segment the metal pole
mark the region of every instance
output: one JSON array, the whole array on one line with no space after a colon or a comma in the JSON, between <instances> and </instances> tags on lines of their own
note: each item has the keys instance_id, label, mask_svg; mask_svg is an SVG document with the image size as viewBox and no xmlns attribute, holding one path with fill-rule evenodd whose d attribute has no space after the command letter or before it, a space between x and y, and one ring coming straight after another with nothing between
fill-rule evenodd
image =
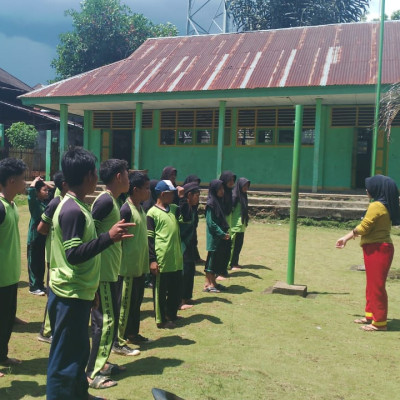
<instances>
[{"instance_id":1,"label":"metal pole","mask_svg":"<svg viewBox=\"0 0 400 400\"><path fill-rule=\"evenodd\" d=\"M47 180L51 180L51 130L46 130L46 166L45 179Z\"/></svg>"},{"instance_id":2,"label":"metal pole","mask_svg":"<svg viewBox=\"0 0 400 400\"><path fill-rule=\"evenodd\" d=\"M296 105L294 141L293 150L292 182L291 191L290 227L289 236L288 262L287 275L287 284L294 285L295 258L296 248L297 222L298 203L299 185L300 149L301 151L301 138L303 119L303 105Z\"/></svg>"},{"instance_id":3,"label":"metal pole","mask_svg":"<svg viewBox=\"0 0 400 400\"><path fill-rule=\"evenodd\" d=\"M135 123L135 136L134 157L134 168L135 170L139 170L140 166L140 152L141 146L142 124L142 117L143 103L139 102L136 104Z\"/></svg>"},{"instance_id":4,"label":"metal pole","mask_svg":"<svg viewBox=\"0 0 400 400\"><path fill-rule=\"evenodd\" d=\"M218 179L221 174L222 170L223 148L224 142L225 118L226 102L226 101L222 100L219 103L219 123L218 132L217 155L217 170L216 170Z\"/></svg>"},{"instance_id":5,"label":"metal pole","mask_svg":"<svg viewBox=\"0 0 400 400\"><path fill-rule=\"evenodd\" d=\"M375 175L376 168L377 146L379 127L379 114L380 104L381 88L382 66L383 49L384 39L384 31L385 9L385 0L381 0L380 30L379 47L378 65L377 82L376 91L375 110L374 125L372 143L371 168L371 176Z\"/></svg>"},{"instance_id":6,"label":"metal pole","mask_svg":"<svg viewBox=\"0 0 400 400\"><path fill-rule=\"evenodd\" d=\"M64 152L67 148L68 144L68 105L64 104L60 104L60 122L59 143L59 148L60 160L59 165L61 169L61 157Z\"/></svg>"}]
</instances>

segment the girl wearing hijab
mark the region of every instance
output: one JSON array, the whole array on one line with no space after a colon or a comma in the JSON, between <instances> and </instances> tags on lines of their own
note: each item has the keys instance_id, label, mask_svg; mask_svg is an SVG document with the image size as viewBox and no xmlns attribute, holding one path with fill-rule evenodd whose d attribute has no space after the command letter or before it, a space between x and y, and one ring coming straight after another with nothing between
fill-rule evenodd
<instances>
[{"instance_id":1,"label":"girl wearing hijab","mask_svg":"<svg viewBox=\"0 0 400 400\"><path fill-rule=\"evenodd\" d=\"M250 186L250 181L243 177L237 181L233 191L232 199L233 201L232 224L231 228L232 248L230 266L232 270L240 270L239 261L239 257L244 241L244 234L249 221L247 192Z\"/></svg>"},{"instance_id":2,"label":"girl wearing hijab","mask_svg":"<svg viewBox=\"0 0 400 400\"><path fill-rule=\"evenodd\" d=\"M210 182L208 197L206 205L206 240L208 253L205 267L206 279L204 289L205 292L218 293L226 288L222 285L216 283L216 277L226 271L230 256L231 243L228 224L225 217L222 200L224 195L224 189L222 180L214 180Z\"/></svg>"},{"instance_id":3,"label":"girl wearing hijab","mask_svg":"<svg viewBox=\"0 0 400 400\"><path fill-rule=\"evenodd\" d=\"M197 230L199 220L198 215L198 205L192 207L195 219L194 224L195 224L195 228L194 233L192 239L193 242L195 247L194 246L195 255L194 253L196 264L203 264L206 262L201 257L198 249L198 245ZM197 175L191 175L187 176L183 184L183 186L189 183L195 182L199 186L200 186L201 180Z\"/></svg>"},{"instance_id":4,"label":"girl wearing hijab","mask_svg":"<svg viewBox=\"0 0 400 400\"><path fill-rule=\"evenodd\" d=\"M236 181L236 175L229 171L224 171L221 175L219 179L223 182L224 194L222 201L222 208L227 222L229 227L229 232L230 234L230 229L232 225L232 214L233 208L232 191ZM220 280L224 280L228 277L228 273L227 268L221 272L216 279ZM228 268L229 261L227 265Z\"/></svg>"},{"instance_id":5,"label":"girl wearing hijab","mask_svg":"<svg viewBox=\"0 0 400 400\"><path fill-rule=\"evenodd\" d=\"M392 224L398 225L400 223L399 194L397 186L393 179L382 175L377 175L366 179L365 183L368 196L373 199L369 206L363 219L357 227L336 242L336 248L343 248L349 239L361 236L361 245L363 249L366 274L366 297L365 318L353 320L358 324L362 324L361 329L368 331L387 331L387 323L388 300L385 286L387 277L393 257L394 250L390 234Z\"/></svg>"}]
</instances>

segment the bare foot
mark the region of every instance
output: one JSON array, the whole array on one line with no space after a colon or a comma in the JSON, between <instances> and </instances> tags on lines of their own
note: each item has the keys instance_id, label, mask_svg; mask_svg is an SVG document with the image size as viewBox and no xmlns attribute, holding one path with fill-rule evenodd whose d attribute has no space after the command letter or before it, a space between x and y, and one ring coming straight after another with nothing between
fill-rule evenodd
<instances>
[{"instance_id":1,"label":"bare foot","mask_svg":"<svg viewBox=\"0 0 400 400\"><path fill-rule=\"evenodd\" d=\"M26 325L28 324L28 322L21 319L17 317L15 317L15 324Z\"/></svg>"},{"instance_id":2,"label":"bare foot","mask_svg":"<svg viewBox=\"0 0 400 400\"><path fill-rule=\"evenodd\" d=\"M217 276L216 280L221 280L221 281L229 279L221 275L220 275L218 276Z\"/></svg>"},{"instance_id":3,"label":"bare foot","mask_svg":"<svg viewBox=\"0 0 400 400\"><path fill-rule=\"evenodd\" d=\"M4 377L4 373L0 372L0 377Z\"/></svg>"},{"instance_id":4,"label":"bare foot","mask_svg":"<svg viewBox=\"0 0 400 400\"><path fill-rule=\"evenodd\" d=\"M231 269L232 271L236 271L241 270L241 267L237 266L233 266Z\"/></svg>"},{"instance_id":5,"label":"bare foot","mask_svg":"<svg viewBox=\"0 0 400 400\"><path fill-rule=\"evenodd\" d=\"M193 307L193 305L187 304L182 304L179 308L179 310L184 310L189 309Z\"/></svg>"}]
</instances>

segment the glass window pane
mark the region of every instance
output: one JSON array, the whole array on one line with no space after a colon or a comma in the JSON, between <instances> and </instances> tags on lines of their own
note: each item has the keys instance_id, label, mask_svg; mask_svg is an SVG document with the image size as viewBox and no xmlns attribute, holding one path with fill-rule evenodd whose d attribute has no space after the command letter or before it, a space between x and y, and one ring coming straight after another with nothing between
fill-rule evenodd
<instances>
[{"instance_id":1,"label":"glass window pane","mask_svg":"<svg viewBox=\"0 0 400 400\"><path fill-rule=\"evenodd\" d=\"M255 145L255 134L254 129L250 128L243 128L238 130L237 137L237 145Z\"/></svg>"},{"instance_id":2,"label":"glass window pane","mask_svg":"<svg viewBox=\"0 0 400 400\"><path fill-rule=\"evenodd\" d=\"M273 143L274 135L274 130L272 129L260 129L262 130L258 130L258 143L263 144L271 144Z\"/></svg>"},{"instance_id":3,"label":"glass window pane","mask_svg":"<svg viewBox=\"0 0 400 400\"><path fill-rule=\"evenodd\" d=\"M304 144L314 145L315 133L315 129L304 129L302 132L302 136L301 143Z\"/></svg>"},{"instance_id":4,"label":"glass window pane","mask_svg":"<svg viewBox=\"0 0 400 400\"><path fill-rule=\"evenodd\" d=\"M294 140L294 130L292 130L286 129L288 130L282 129L284 130L279 130L279 143L282 144L293 144Z\"/></svg>"},{"instance_id":5,"label":"glass window pane","mask_svg":"<svg viewBox=\"0 0 400 400\"><path fill-rule=\"evenodd\" d=\"M169 130L165 129L160 131L160 144L163 145L175 145L175 130Z\"/></svg>"},{"instance_id":6,"label":"glass window pane","mask_svg":"<svg viewBox=\"0 0 400 400\"><path fill-rule=\"evenodd\" d=\"M198 144L211 144L212 142L212 131L210 130L199 130L197 131L196 142Z\"/></svg>"},{"instance_id":7,"label":"glass window pane","mask_svg":"<svg viewBox=\"0 0 400 400\"><path fill-rule=\"evenodd\" d=\"M192 138L192 131L190 130L182 130L178 131L178 144L191 144L193 143Z\"/></svg>"}]
</instances>

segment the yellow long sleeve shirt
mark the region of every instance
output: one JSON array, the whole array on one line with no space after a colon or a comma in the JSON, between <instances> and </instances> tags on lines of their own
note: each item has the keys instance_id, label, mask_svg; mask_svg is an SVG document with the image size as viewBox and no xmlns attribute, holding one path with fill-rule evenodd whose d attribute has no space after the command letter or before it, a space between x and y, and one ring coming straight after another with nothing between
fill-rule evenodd
<instances>
[{"instance_id":1,"label":"yellow long sleeve shirt","mask_svg":"<svg viewBox=\"0 0 400 400\"><path fill-rule=\"evenodd\" d=\"M364 217L360 224L356 228L357 234L361 236L361 240L360 245L371 243L393 243L390 236L391 226L392 226L389 212L385 206L378 201L371 202Z\"/></svg>"}]
</instances>

